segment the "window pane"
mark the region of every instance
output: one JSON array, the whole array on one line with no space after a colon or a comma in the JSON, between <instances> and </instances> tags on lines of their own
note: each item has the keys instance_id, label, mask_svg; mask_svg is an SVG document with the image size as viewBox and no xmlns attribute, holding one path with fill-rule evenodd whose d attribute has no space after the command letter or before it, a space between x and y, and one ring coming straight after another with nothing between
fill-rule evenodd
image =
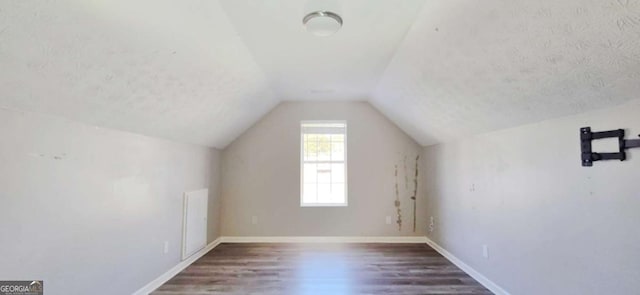
<instances>
[{"instance_id":1,"label":"window pane","mask_svg":"<svg viewBox=\"0 0 640 295\"><path fill-rule=\"evenodd\" d=\"M332 161L344 161L344 143L342 142L332 142L331 153Z\"/></svg>"},{"instance_id":2,"label":"window pane","mask_svg":"<svg viewBox=\"0 0 640 295\"><path fill-rule=\"evenodd\" d=\"M309 134L305 134L305 137L306 135L308 141L317 141L318 136L316 135L318 134L314 134L313 133Z\"/></svg>"},{"instance_id":3,"label":"window pane","mask_svg":"<svg viewBox=\"0 0 640 295\"><path fill-rule=\"evenodd\" d=\"M303 192L303 203L316 203L317 199L316 183L304 183Z\"/></svg>"},{"instance_id":4,"label":"window pane","mask_svg":"<svg viewBox=\"0 0 640 295\"><path fill-rule=\"evenodd\" d=\"M308 135L305 134L303 138L303 148L302 155L303 153L303 158L306 162L308 160L308 156L309 144L307 140Z\"/></svg>"},{"instance_id":5,"label":"window pane","mask_svg":"<svg viewBox=\"0 0 640 295\"><path fill-rule=\"evenodd\" d=\"M320 135L318 135L318 141L317 145L318 155L318 161L329 161L331 158L331 152L330 135L324 134Z\"/></svg>"},{"instance_id":6,"label":"window pane","mask_svg":"<svg viewBox=\"0 0 640 295\"><path fill-rule=\"evenodd\" d=\"M310 164L306 163L308 164L304 164L304 173L303 171L304 180L303 178L304 183L314 183L317 181L316 178L317 164L314 163Z\"/></svg>"},{"instance_id":7,"label":"window pane","mask_svg":"<svg viewBox=\"0 0 640 295\"><path fill-rule=\"evenodd\" d=\"M332 203L331 188L331 184L327 183L323 183L325 184L319 184L317 185L318 195L318 203Z\"/></svg>"},{"instance_id":8,"label":"window pane","mask_svg":"<svg viewBox=\"0 0 640 295\"><path fill-rule=\"evenodd\" d=\"M311 205L315 204L319 205L326 204L346 204L346 194L345 190L346 184L346 124L342 122L306 122L301 124L302 134L302 161L301 165L302 181L302 203Z\"/></svg>"},{"instance_id":9,"label":"window pane","mask_svg":"<svg viewBox=\"0 0 640 295\"><path fill-rule=\"evenodd\" d=\"M317 184L318 192L318 203L331 204L336 204L345 203L346 199L345 198L345 185L342 183L335 183L331 184Z\"/></svg>"},{"instance_id":10,"label":"window pane","mask_svg":"<svg viewBox=\"0 0 640 295\"><path fill-rule=\"evenodd\" d=\"M317 175L318 183L330 183L331 181L331 164L318 164L317 167Z\"/></svg>"},{"instance_id":11,"label":"window pane","mask_svg":"<svg viewBox=\"0 0 640 295\"><path fill-rule=\"evenodd\" d=\"M327 184L331 183L331 174L330 170L323 170L325 171L319 170L317 176L318 174L318 184Z\"/></svg>"},{"instance_id":12,"label":"window pane","mask_svg":"<svg viewBox=\"0 0 640 295\"><path fill-rule=\"evenodd\" d=\"M304 144L304 149L305 147L304 153L305 157L304 158L305 161L313 161L317 160L317 136L313 135L314 134L304 135L307 139Z\"/></svg>"},{"instance_id":13,"label":"window pane","mask_svg":"<svg viewBox=\"0 0 640 295\"><path fill-rule=\"evenodd\" d=\"M331 195L331 203L343 203L346 201L345 198L345 187L344 183L334 183L332 184Z\"/></svg>"},{"instance_id":14,"label":"window pane","mask_svg":"<svg viewBox=\"0 0 640 295\"><path fill-rule=\"evenodd\" d=\"M339 164L333 163L335 164L331 164L332 178L332 182L335 183L344 183L345 181L345 173L344 164Z\"/></svg>"}]
</instances>

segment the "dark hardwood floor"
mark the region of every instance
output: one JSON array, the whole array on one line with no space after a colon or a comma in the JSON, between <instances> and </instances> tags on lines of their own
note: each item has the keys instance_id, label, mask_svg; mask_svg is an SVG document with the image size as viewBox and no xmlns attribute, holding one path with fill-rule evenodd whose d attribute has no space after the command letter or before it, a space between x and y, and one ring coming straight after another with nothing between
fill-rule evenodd
<instances>
[{"instance_id":1,"label":"dark hardwood floor","mask_svg":"<svg viewBox=\"0 0 640 295\"><path fill-rule=\"evenodd\" d=\"M426 244L229 244L225 243L218 246L151 294L157 295L184 294L287 294L312 295L369 294L493 294Z\"/></svg>"}]
</instances>

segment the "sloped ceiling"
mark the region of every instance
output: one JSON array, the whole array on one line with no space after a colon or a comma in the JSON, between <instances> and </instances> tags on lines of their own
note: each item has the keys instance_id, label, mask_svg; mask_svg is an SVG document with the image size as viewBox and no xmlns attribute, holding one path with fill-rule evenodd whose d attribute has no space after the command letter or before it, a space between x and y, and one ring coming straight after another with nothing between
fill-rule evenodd
<instances>
[{"instance_id":1,"label":"sloped ceiling","mask_svg":"<svg viewBox=\"0 0 640 295\"><path fill-rule=\"evenodd\" d=\"M640 97L640 2L633 0L500 1L436 0L282 0L264 1L242 0L74 0L34 1L0 1L0 107L50 114L91 124L191 143L223 148L282 100L367 100L423 145L618 104ZM306 13L319 9L334 10L344 17L344 27L335 35L323 38L311 36L302 29L301 20Z\"/></svg>"},{"instance_id":2,"label":"sloped ceiling","mask_svg":"<svg viewBox=\"0 0 640 295\"><path fill-rule=\"evenodd\" d=\"M384 0L272 0L266 1L244 0L222 0L222 4L234 26L242 37L257 62L265 72L279 98L286 100L366 100L378 81L423 4L425 0L404 0L400 1ZM301 22L303 17L309 12L326 9L339 14L345 22L339 32L329 37L318 37L304 30Z\"/></svg>"},{"instance_id":3,"label":"sloped ceiling","mask_svg":"<svg viewBox=\"0 0 640 295\"><path fill-rule=\"evenodd\" d=\"M484 132L615 105L634 99L640 99L640 2L631 0L570 0L554 1L449 0L445 1L427 1L408 34L399 48L372 96L372 103L421 144L426 145Z\"/></svg>"},{"instance_id":4,"label":"sloped ceiling","mask_svg":"<svg viewBox=\"0 0 640 295\"><path fill-rule=\"evenodd\" d=\"M0 107L50 114L95 125L123 130L185 142L222 148L277 104L277 100L261 70L230 23L218 1L170 0L96 1L69 0L65 1L0 1Z\"/></svg>"}]
</instances>

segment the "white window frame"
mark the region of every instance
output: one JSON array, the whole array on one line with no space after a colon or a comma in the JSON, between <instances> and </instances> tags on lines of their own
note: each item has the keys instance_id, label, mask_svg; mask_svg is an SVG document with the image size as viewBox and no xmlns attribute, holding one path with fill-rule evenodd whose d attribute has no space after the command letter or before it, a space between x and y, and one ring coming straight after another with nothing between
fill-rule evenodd
<instances>
[{"instance_id":1,"label":"white window frame","mask_svg":"<svg viewBox=\"0 0 640 295\"><path fill-rule=\"evenodd\" d=\"M348 155L347 146L347 138L348 128L346 120L304 120L300 122L300 186L300 207L348 207L348 170L347 159ZM344 195L344 203L304 203L304 163L305 165L304 156L304 136L303 125L306 124L344 124L345 127L344 132Z\"/></svg>"}]
</instances>

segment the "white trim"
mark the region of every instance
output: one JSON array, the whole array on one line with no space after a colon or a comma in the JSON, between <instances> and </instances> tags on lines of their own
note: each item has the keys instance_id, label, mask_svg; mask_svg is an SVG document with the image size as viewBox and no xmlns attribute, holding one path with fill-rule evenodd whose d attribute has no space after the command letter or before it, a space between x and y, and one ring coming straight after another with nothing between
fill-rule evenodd
<instances>
[{"instance_id":1,"label":"white trim","mask_svg":"<svg viewBox=\"0 0 640 295\"><path fill-rule=\"evenodd\" d=\"M474 269L470 266L463 262L452 254L433 241L427 237L425 237L427 244L469 275L481 284L492 292L497 295L510 295L507 291Z\"/></svg>"},{"instance_id":2,"label":"white trim","mask_svg":"<svg viewBox=\"0 0 640 295\"><path fill-rule=\"evenodd\" d=\"M132 295L147 295L155 290L186 268L194 262L206 254L217 246L222 242L222 238L219 238L209 244L204 248L194 254L188 258L182 261L172 268L134 293Z\"/></svg>"},{"instance_id":3,"label":"white trim","mask_svg":"<svg viewBox=\"0 0 640 295\"><path fill-rule=\"evenodd\" d=\"M301 203L301 207L343 207L348 207L348 204L346 203Z\"/></svg>"},{"instance_id":4,"label":"white trim","mask_svg":"<svg viewBox=\"0 0 640 295\"><path fill-rule=\"evenodd\" d=\"M348 147L348 137L347 120L302 120L300 123L300 173L300 207L348 207L348 166L347 162L348 152L347 145ZM304 156L304 137L305 133L303 125L306 124L315 124L329 124L333 123L338 124L344 124L344 147L343 145L344 153L344 158L342 162L344 165L344 203L304 203L304 163L305 165ZM335 163L340 161L336 161Z\"/></svg>"},{"instance_id":5,"label":"white trim","mask_svg":"<svg viewBox=\"0 0 640 295\"><path fill-rule=\"evenodd\" d=\"M147 295L155 290L179 273L198 259L202 257L221 243L426 243L443 256L495 294L500 295L511 295L507 291L459 259L426 236L399 236L395 237L383 236L375 237L319 236L302 236L296 237L288 236L224 236L217 239L206 247L172 268L134 293L132 295Z\"/></svg>"},{"instance_id":6,"label":"white trim","mask_svg":"<svg viewBox=\"0 0 640 295\"><path fill-rule=\"evenodd\" d=\"M208 187L203 189L188 192L184 192L183 197L183 220L182 243L182 253L181 260L185 260L189 257L193 255L206 247L206 240L208 224L207 222L208 216L208 210L205 208L208 208L208 197L205 199L205 203L204 210L206 210L204 223L205 225L204 230L201 234L204 239L202 245L198 249L194 249L191 253L187 253L187 244L188 222L188 213L190 197L190 194L193 194L201 192L205 193L207 197L209 193L208 192Z\"/></svg>"},{"instance_id":7,"label":"white trim","mask_svg":"<svg viewBox=\"0 0 640 295\"><path fill-rule=\"evenodd\" d=\"M252 236L224 236L220 238L222 243L426 243L426 237L422 236L388 236L372 237L326 236Z\"/></svg>"}]
</instances>

